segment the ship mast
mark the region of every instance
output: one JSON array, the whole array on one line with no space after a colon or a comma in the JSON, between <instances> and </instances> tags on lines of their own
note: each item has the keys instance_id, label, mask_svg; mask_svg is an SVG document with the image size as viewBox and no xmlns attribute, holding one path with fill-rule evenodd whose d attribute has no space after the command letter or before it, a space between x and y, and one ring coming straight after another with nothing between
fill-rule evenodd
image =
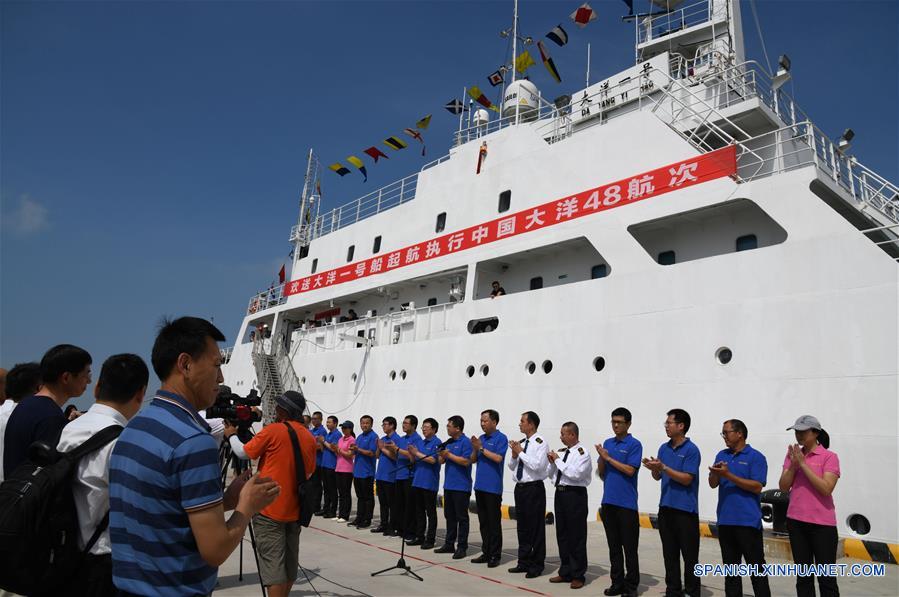
<instances>
[{"instance_id":1,"label":"ship mast","mask_svg":"<svg viewBox=\"0 0 899 597\"><path fill-rule=\"evenodd\" d=\"M518 17L518 0L514 0L513 20L512 37L512 65L511 83L514 83L516 79L517 47L517 41L518 35L517 31Z\"/></svg>"}]
</instances>

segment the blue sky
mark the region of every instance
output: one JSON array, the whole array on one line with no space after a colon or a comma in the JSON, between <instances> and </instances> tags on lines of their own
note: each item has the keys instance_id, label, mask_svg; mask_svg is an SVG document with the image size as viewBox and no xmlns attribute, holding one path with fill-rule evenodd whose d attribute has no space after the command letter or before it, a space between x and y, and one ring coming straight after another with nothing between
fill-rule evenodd
<instances>
[{"instance_id":1,"label":"blue sky","mask_svg":"<svg viewBox=\"0 0 899 597\"><path fill-rule=\"evenodd\" d=\"M366 160L370 178L366 185L355 171L343 179L326 172L323 187L326 207L333 207L409 174L447 152L456 120L441 107L472 83L489 90L485 77L502 64L507 44L497 33L510 25L512 2L413 1L319 2L6 2L0 3L0 342L0 366L38 359L49 346L68 341L91 351L97 373L102 359L121 351L148 356L160 317L190 314L213 319L232 343L250 295L270 284L290 250L287 233L296 221L306 153L313 146L325 164L356 154ZM836 138L847 125L855 130L854 150L859 159L894 182L898 179L899 2L758 0L758 14L772 63L784 51L792 58L794 82L786 87L821 129ZM600 18L579 31L567 17L582 1L521 2L521 32L537 39L561 22L571 38L564 48L547 43L564 81L558 86L539 64L530 71L546 97L583 88L587 42L592 44L591 81L600 80L633 64L633 26L620 21L627 9L620 0L592 0ZM415 146L394 154L380 143L431 112L434 119L425 134L429 154L423 159ZM747 55L765 64L749 3L742 3ZM373 166L361 150L379 144L391 159Z\"/></svg>"}]
</instances>

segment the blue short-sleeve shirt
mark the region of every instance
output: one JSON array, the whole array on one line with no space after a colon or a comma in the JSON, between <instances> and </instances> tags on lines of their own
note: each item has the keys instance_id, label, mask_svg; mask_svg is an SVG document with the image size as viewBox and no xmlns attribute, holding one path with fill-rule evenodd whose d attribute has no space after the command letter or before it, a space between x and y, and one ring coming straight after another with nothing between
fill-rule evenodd
<instances>
[{"instance_id":1,"label":"blue short-sleeve shirt","mask_svg":"<svg viewBox=\"0 0 899 597\"><path fill-rule=\"evenodd\" d=\"M760 495L740 488L730 480L720 477L718 491L717 521L719 525L729 525L753 527L758 529L762 527L761 518ZM728 449L722 450L716 455L715 463L726 462L730 472L738 477L758 481L764 487L767 482L767 462L764 455L747 444L740 452L734 453Z\"/></svg>"},{"instance_id":2,"label":"blue short-sleeve shirt","mask_svg":"<svg viewBox=\"0 0 899 597\"><path fill-rule=\"evenodd\" d=\"M317 427L313 427L311 432L315 440L318 441L317 438L326 436L328 432L324 425L320 425ZM316 464L317 468L322 468L322 461L325 450L323 449L321 450L317 450L316 455ZM316 447L318 444L316 443Z\"/></svg>"},{"instance_id":3,"label":"blue short-sleeve shirt","mask_svg":"<svg viewBox=\"0 0 899 597\"><path fill-rule=\"evenodd\" d=\"M609 463L605 463L605 471L602 478L604 485L602 501L602 505L611 505L634 510L638 510L638 476L642 459L642 446L641 442L628 433L621 441L612 436L603 443L603 447L609 452L610 457L617 461L636 468L635 473L631 476L624 474Z\"/></svg>"},{"instance_id":4,"label":"blue short-sleeve shirt","mask_svg":"<svg viewBox=\"0 0 899 597\"><path fill-rule=\"evenodd\" d=\"M419 451L427 457L433 456L435 460L433 464L419 460L416 462L412 485L411 486L435 492L439 489L440 470L441 466L436 454L437 448L442 441L435 435L428 439L422 438L418 447Z\"/></svg>"},{"instance_id":5,"label":"blue short-sleeve shirt","mask_svg":"<svg viewBox=\"0 0 899 597\"><path fill-rule=\"evenodd\" d=\"M661 493L660 506L673 508L693 513L698 513L698 495L700 456L699 450L688 437L680 446L673 447L670 441L665 443L659 448L658 459L668 467L676 471L690 473L693 477L692 481L688 487L671 479L669 475L662 473L661 480Z\"/></svg>"},{"instance_id":6,"label":"blue short-sleeve shirt","mask_svg":"<svg viewBox=\"0 0 899 597\"><path fill-rule=\"evenodd\" d=\"M322 468L334 470L336 468L337 458L336 453L323 447L322 456L322 460L321 464ZM324 437L324 441L330 444L336 445L342 436L340 429L334 429L334 430L326 433Z\"/></svg>"},{"instance_id":7,"label":"blue short-sleeve shirt","mask_svg":"<svg viewBox=\"0 0 899 597\"><path fill-rule=\"evenodd\" d=\"M446 459L445 463L444 490L463 491L470 494L472 488L471 465L463 466ZM446 451L455 455L469 460L473 449L470 439L463 434L456 440L449 440L446 446Z\"/></svg>"},{"instance_id":8,"label":"blue short-sleeve shirt","mask_svg":"<svg viewBox=\"0 0 899 597\"><path fill-rule=\"evenodd\" d=\"M482 491L501 495L503 490L503 466L506 453L508 449L508 440L505 434L497 430L488 437L485 433L480 436L481 444L484 449L502 455L502 460L498 463L480 455L477 460L474 488L477 491Z\"/></svg>"},{"instance_id":9,"label":"blue short-sleeve shirt","mask_svg":"<svg viewBox=\"0 0 899 597\"><path fill-rule=\"evenodd\" d=\"M396 464L395 459L391 458L386 451L382 450L379 456L377 466L375 479L380 482L391 483L395 482L396 470ZM395 444L398 436L394 431L393 433L385 435L380 439L387 444Z\"/></svg>"},{"instance_id":10,"label":"blue short-sleeve shirt","mask_svg":"<svg viewBox=\"0 0 899 597\"><path fill-rule=\"evenodd\" d=\"M355 478L360 478L364 479L373 477L375 473L375 456L366 456L356 451L354 462L354 467L353 474ZM370 430L360 434L356 439L356 447L370 451L376 451L378 437L374 431Z\"/></svg>"},{"instance_id":11,"label":"blue short-sleeve shirt","mask_svg":"<svg viewBox=\"0 0 899 597\"><path fill-rule=\"evenodd\" d=\"M411 462L406 456L398 455L396 464L397 468L396 477L396 481L412 479L414 475L414 471L418 464ZM414 445L421 451L422 447L421 443L422 439L418 432L413 432L407 436L398 436L397 445L402 449L407 449L409 445Z\"/></svg>"},{"instance_id":12,"label":"blue short-sleeve shirt","mask_svg":"<svg viewBox=\"0 0 899 597\"><path fill-rule=\"evenodd\" d=\"M208 425L185 399L173 393L160 391L152 402L130 421L116 442L110 459L109 486L110 519L109 523L114 583L118 588L131 594L173 596L189 594L209 594L216 585L217 568L209 566L201 556L189 522L188 513L217 505L223 498L217 443L209 433Z\"/></svg>"}]
</instances>

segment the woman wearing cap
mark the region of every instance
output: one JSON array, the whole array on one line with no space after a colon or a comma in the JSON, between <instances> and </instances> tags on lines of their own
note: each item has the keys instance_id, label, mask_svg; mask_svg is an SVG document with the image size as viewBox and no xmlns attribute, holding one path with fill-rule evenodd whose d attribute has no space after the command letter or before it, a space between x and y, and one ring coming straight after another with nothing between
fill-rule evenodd
<instances>
[{"instance_id":1,"label":"woman wearing cap","mask_svg":"<svg viewBox=\"0 0 899 597\"><path fill-rule=\"evenodd\" d=\"M354 424L347 420L341 424L342 437L338 440L336 471L338 495L338 515L337 522L347 522L349 518L352 504L351 491L354 463L354 452L352 448L355 444Z\"/></svg>"},{"instance_id":2,"label":"woman wearing cap","mask_svg":"<svg viewBox=\"0 0 899 597\"><path fill-rule=\"evenodd\" d=\"M788 430L794 430L797 444L789 445L779 483L780 491L791 492L786 516L793 558L796 564L835 564L838 540L835 509L832 494L840 475L839 457L829 450L829 436L816 418L810 415L800 416ZM798 597L815 597L814 576L797 576L796 588ZM839 591L835 577L818 576L821 597L838 596Z\"/></svg>"}]
</instances>

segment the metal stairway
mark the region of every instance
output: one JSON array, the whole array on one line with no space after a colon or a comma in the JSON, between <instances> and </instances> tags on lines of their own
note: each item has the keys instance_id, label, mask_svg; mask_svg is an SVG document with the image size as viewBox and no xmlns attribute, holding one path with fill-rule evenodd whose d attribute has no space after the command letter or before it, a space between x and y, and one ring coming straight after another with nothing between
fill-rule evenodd
<instances>
[{"instance_id":1,"label":"metal stairway","mask_svg":"<svg viewBox=\"0 0 899 597\"><path fill-rule=\"evenodd\" d=\"M289 390L301 391L300 382L292 366L289 355L280 342L273 342L268 339L254 342L252 355L257 381L257 387L262 400L263 415L266 423L274 421L274 398ZM271 344L271 352L266 351L266 344Z\"/></svg>"}]
</instances>

